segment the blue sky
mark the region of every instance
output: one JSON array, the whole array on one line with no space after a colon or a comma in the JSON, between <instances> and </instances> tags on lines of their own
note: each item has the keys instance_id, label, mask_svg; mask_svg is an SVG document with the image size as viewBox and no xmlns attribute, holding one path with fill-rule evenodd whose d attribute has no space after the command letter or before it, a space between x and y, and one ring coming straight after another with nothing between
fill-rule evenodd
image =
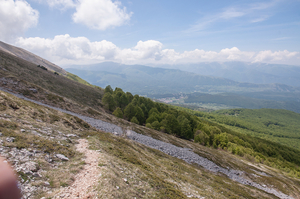
<instances>
[{"instance_id":1,"label":"blue sky","mask_svg":"<svg viewBox=\"0 0 300 199\"><path fill-rule=\"evenodd\" d=\"M59 65L64 66L75 63L86 64L107 61L112 61L129 64L145 64L149 65L162 64L180 64L219 61L217 62L234 61L259 62L300 65L300 0L268 0L264 1L246 0L234 1L212 0L208 1L190 0L186 1L182 0L164 1L160 0L125 0L119 1L105 0L0 0L0 40L19 46L37 54Z\"/></svg>"}]
</instances>

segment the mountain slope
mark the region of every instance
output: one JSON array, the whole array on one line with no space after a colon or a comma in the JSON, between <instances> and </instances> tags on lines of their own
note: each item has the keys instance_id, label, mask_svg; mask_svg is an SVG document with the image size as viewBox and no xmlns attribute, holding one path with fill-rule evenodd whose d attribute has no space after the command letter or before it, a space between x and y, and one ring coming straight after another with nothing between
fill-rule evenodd
<instances>
[{"instance_id":1,"label":"mountain slope","mask_svg":"<svg viewBox=\"0 0 300 199\"><path fill-rule=\"evenodd\" d=\"M219 151L168 135L157 132L132 124L130 127L164 140L166 142L172 142L181 147L188 148L196 153L209 158L222 167L241 169L245 172L239 173L239 178L245 178L247 182L257 183L262 189L266 188L267 192L257 189L253 189L253 185L247 186L230 179L223 175L217 174L195 164L190 164L161 152L130 140L100 131L96 132L93 128L72 116L18 99L0 90L0 95L2 102L2 114L0 120L3 136L0 146L4 154L12 154L11 150L15 147L20 148L13 153L17 154L27 152L27 143L31 146L31 150L39 150L38 154L31 158L31 165L36 165L39 161L40 167L28 167L33 171L27 171L23 162L17 156L6 156L11 163L17 160L21 165L14 165L21 170L19 174L22 181L23 193L32 195L36 197L55 197L66 198L71 194L78 196L97 196L101 198L118 198L124 196L128 198L136 197L143 198L200 198L204 197L213 198L273 198L275 193L281 198L286 198L283 193L296 197L299 193L298 187L300 182L281 175L278 177L278 170L273 171L264 166L257 167L233 156L229 156L223 151ZM92 161L98 163L98 167L94 167L99 173L96 182L91 184L97 188L85 193L76 193L64 190L58 187L68 187L74 182L85 179L77 179L84 170L90 171L90 166L80 167L86 160L81 160L82 156L75 151L75 142L88 138L90 147L100 155L99 159ZM57 156L58 152L64 155L70 160L64 161L65 157ZM48 147L43 147L44 142L50 138ZM31 145L31 136L36 141ZM18 115L23 115L22 120L18 119ZM25 154L25 160L31 153ZM279 192L273 189L274 185ZM34 183L38 178L38 184Z\"/></svg>"},{"instance_id":2,"label":"mountain slope","mask_svg":"<svg viewBox=\"0 0 300 199\"><path fill-rule=\"evenodd\" d=\"M1 50L17 57L21 58L34 64L43 66L49 69L50 70L55 71L62 74L66 75L67 73L65 70L58 66L36 55L21 48L16 47L5 43L0 41L0 50Z\"/></svg>"},{"instance_id":3,"label":"mountain slope","mask_svg":"<svg viewBox=\"0 0 300 199\"><path fill-rule=\"evenodd\" d=\"M56 95L62 96L74 101L79 104L83 105L90 106L96 109L101 109L101 99L103 95L103 91L99 88L91 87L69 79L61 75L57 75L50 71L43 70L32 63L24 60L2 51L0 51L0 58L1 56L0 65L1 69L0 70L1 84L6 87L17 91L24 94L31 95L33 98L36 94L38 98L39 97L43 96L45 101L51 99L51 92ZM56 103L62 102L62 100L58 100Z\"/></svg>"}]
</instances>

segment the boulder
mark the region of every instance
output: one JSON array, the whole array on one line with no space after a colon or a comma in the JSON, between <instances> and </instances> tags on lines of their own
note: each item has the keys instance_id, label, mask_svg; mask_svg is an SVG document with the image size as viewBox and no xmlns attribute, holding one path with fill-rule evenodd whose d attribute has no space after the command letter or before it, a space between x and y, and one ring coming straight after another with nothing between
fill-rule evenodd
<instances>
[{"instance_id":1,"label":"boulder","mask_svg":"<svg viewBox=\"0 0 300 199\"><path fill-rule=\"evenodd\" d=\"M65 156L61 154L56 154L55 156L60 159L64 161L69 161L69 159Z\"/></svg>"}]
</instances>

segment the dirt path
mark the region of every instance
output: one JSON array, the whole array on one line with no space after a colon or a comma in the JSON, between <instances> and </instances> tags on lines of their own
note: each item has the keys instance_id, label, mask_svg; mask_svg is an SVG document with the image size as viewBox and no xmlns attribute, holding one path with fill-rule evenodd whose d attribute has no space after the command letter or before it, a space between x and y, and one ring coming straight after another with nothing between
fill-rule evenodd
<instances>
[{"instance_id":1,"label":"dirt path","mask_svg":"<svg viewBox=\"0 0 300 199\"><path fill-rule=\"evenodd\" d=\"M73 184L70 186L65 188L58 194L58 198L72 199L77 198L83 199L94 198L98 198L97 193L94 189L97 184L98 184L98 180L101 174L101 169L98 165L98 162L100 157L100 153L96 151L88 149L88 141L85 139L79 139L79 144L76 145L78 151L85 154L85 161L86 165L85 165L83 170L75 176L75 180Z\"/></svg>"}]
</instances>

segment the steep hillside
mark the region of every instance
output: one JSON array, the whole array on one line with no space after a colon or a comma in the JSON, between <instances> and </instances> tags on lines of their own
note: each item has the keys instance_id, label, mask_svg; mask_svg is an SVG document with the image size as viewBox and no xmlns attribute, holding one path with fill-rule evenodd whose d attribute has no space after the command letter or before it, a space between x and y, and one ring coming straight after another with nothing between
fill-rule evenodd
<instances>
[{"instance_id":1,"label":"steep hillside","mask_svg":"<svg viewBox=\"0 0 300 199\"><path fill-rule=\"evenodd\" d=\"M241 161L238 157L227 154L227 152L204 147L198 144L133 124L125 124L129 128L187 149L218 163L216 167L230 168L243 171L238 178L243 178L252 184L244 185L235 180L230 179L225 175L211 171L196 164L191 164L131 140L108 133L97 131L78 118L52 109L21 100L7 93L0 91L1 103L1 115L0 119L1 127L0 148L1 155L7 158L18 172L24 196L29 198L54 197L66 198L70 197L129 198L135 197L142 198L268 198L274 198L275 192L281 198L286 198L283 193L287 194L295 198L300 194L299 189L300 181L284 176L279 170L270 169L266 166L256 163L251 163L245 160ZM268 190L269 193L252 187L256 183L263 189ZM90 153L94 154L97 159L89 162ZM88 150L86 144L87 140L92 150Z\"/></svg>"},{"instance_id":2,"label":"steep hillside","mask_svg":"<svg viewBox=\"0 0 300 199\"><path fill-rule=\"evenodd\" d=\"M15 56L21 58L34 64L43 66L49 69L50 70L55 71L62 74L66 75L67 73L65 70L58 66L36 55L21 48L16 47L5 43L0 41L0 51L3 51Z\"/></svg>"},{"instance_id":3,"label":"steep hillside","mask_svg":"<svg viewBox=\"0 0 300 199\"><path fill-rule=\"evenodd\" d=\"M96 109L101 110L101 99L103 95L103 92L101 88L93 87L79 83L61 75L58 75L50 71L44 70L37 65L14 56L6 52L0 51L0 70L1 86L14 90L30 97L42 98L49 101L57 99L55 103L58 104L62 104L63 100L61 97L65 97L70 100L72 100L80 105L92 107ZM59 97L53 97L50 93L57 95Z\"/></svg>"}]
</instances>

